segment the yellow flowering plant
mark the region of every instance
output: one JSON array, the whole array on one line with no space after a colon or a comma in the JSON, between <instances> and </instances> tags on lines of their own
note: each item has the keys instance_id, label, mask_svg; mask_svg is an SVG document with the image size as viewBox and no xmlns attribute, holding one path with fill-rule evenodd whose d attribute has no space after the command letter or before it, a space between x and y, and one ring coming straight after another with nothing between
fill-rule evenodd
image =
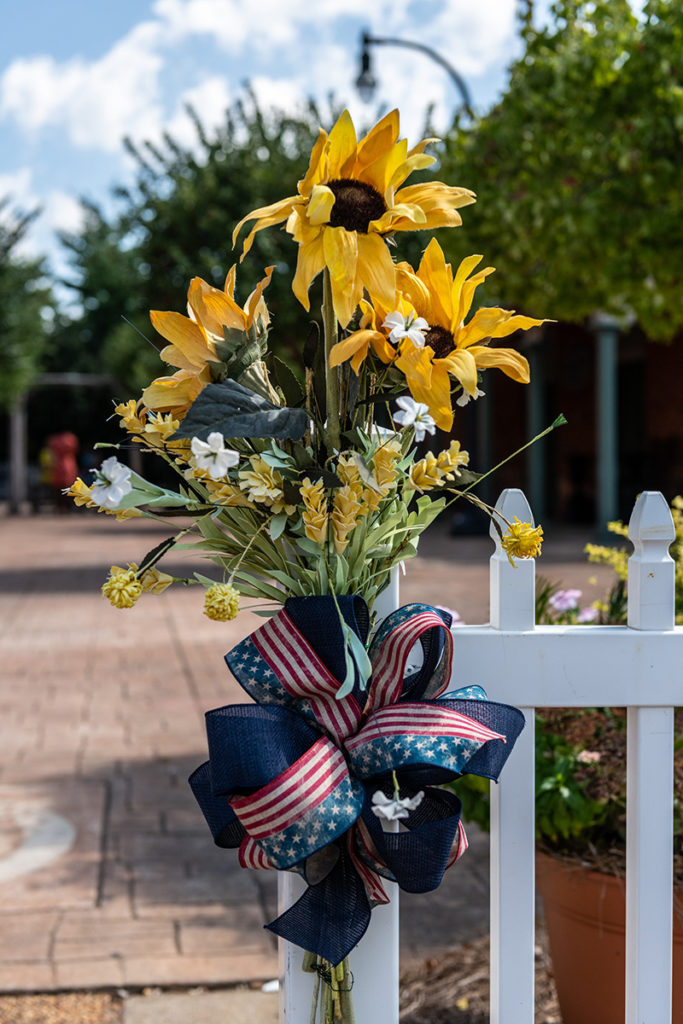
<instances>
[{"instance_id":1,"label":"yellow flowering plant","mask_svg":"<svg viewBox=\"0 0 683 1024\"><path fill-rule=\"evenodd\" d=\"M417 270L393 259L389 244L398 232L459 226L460 209L476 201L472 190L435 181L406 185L410 173L433 164L426 138L411 150L399 135L398 111L391 111L360 141L347 111L329 132L321 131L296 194L247 214L235 228L235 241L245 223L253 224L242 245L243 260L257 232L282 222L299 250L291 290L307 310L313 279L323 274L322 337L301 378L273 354L268 341L271 319L264 295L275 268L270 267L242 307L237 298L237 268L232 265L222 290L194 277L187 293L187 313L153 310L150 321L166 343L159 355L174 372L159 375L140 396L115 406L121 427L142 454L158 456L178 474L176 489L157 488L113 457L106 459L91 485L78 479L69 491L78 505L96 506L120 518L139 514L163 520L182 515L182 527L137 564L113 568L101 591L116 607L131 607L143 591L158 593L175 580L155 567L171 549L203 553L219 568L219 580L197 574L182 582L206 586L205 614L220 621L235 617L241 595L277 606L293 596L359 594L371 605L388 582L392 567L415 554L419 536L452 499L463 496L486 508L470 491L478 479L457 439L418 458L416 442L454 425L453 404L477 397L480 371L495 366L520 383L529 380L528 363L517 350L488 343L544 322L497 308L481 308L470 316L475 290L494 268L478 269L482 256L467 257L454 273L435 239L429 243ZM533 558L540 550L541 529L513 522L503 544L512 556Z\"/></svg>"}]
</instances>

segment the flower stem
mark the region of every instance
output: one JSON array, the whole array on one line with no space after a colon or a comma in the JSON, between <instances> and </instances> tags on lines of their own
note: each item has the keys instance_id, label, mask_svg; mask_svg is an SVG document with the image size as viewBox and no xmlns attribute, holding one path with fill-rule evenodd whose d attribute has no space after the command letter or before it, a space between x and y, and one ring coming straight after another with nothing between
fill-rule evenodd
<instances>
[{"instance_id":1,"label":"flower stem","mask_svg":"<svg viewBox=\"0 0 683 1024\"><path fill-rule=\"evenodd\" d=\"M330 449L339 451L340 447L340 433L339 378L338 369L330 366L330 351L337 341L337 319L333 307L331 280L329 269L325 267L323 271L323 302L322 309L325 355L326 403L327 430Z\"/></svg>"}]
</instances>

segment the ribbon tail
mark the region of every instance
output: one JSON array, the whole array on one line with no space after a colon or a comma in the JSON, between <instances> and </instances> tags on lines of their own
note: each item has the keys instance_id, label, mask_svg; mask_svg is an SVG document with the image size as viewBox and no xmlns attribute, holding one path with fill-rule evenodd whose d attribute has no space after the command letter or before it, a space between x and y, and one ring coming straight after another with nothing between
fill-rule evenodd
<instances>
[{"instance_id":1,"label":"ribbon tail","mask_svg":"<svg viewBox=\"0 0 683 1024\"><path fill-rule=\"evenodd\" d=\"M336 967L345 958L364 935L370 922L371 910L363 881L353 866L347 852L342 850L337 864L324 880L306 890L297 902L265 927L280 937L324 958Z\"/></svg>"}]
</instances>

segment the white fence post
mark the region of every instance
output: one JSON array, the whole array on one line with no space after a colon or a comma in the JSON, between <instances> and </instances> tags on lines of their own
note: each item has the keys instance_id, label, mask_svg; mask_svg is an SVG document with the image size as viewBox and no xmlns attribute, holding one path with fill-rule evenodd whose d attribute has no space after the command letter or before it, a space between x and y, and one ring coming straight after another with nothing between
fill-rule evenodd
<instances>
[{"instance_id":1,"label":"white fence post","mask_svg":"<svg viewBox=\"0 0 683 1024\"><path fill-rule=\"evenodd\" d=\"M629 707L627 727L627 865L626 892L626 1024L670 1024L672 1011L672 884L673 808L673 707ZM644 492L637 500L629 524L629 535L635 550L628 565L628 626L640 630L672 630L674 625L675 565L667 551L676 534L667 503L660 492ZM672 674L680 673L680 662L677 658L669 667Z\"/></svg>"},{"instance_id":2,"label":"white fence post","mask_svg":"<svg viewBox=\"0 0 683 1024\"><path fill-rule=\"evenodd\" d=\"M535 807L534 792L534 708L522 707L527 722L498 784L491 783L491 977L490 1016L492 1024L533 1024L534 1014L535 869L534 848ZM502 631L527 631L535 629L535 568L533 560L509 562L493 524L490 531L497 547L490 560L490 615L492 628ZM495 509L510 522L515 515L520 521L534 523L527 499L519 488L503 490ZM514 678L510 678L509 700L514 704ZM496 699L507 699L500 694L505 688L503 680ZM507 525L499 519L504 533Z\"/></svg>"},{"instance_id":3,"label":"white fence post","mask_svg":"<svg viewBox=\"0 0 683 1024\"><path fill-rule=\"evenodd\" d=\"M350 967L353 977L352 996L356 1018L360 1024L399 1024L399 892L397 884L382 881L391 903L373 910L370 924L360 944L350 953ZM296 945L281 939L279 943L280 989L280 1024L303 1024L310 1019L313 991L313 975L302 971L303 950ZM278 872L278 912L282 913L304 893L306 887L301 877L290 872ZM384 618L399 606L399 585L398 566L392 572L390 585L375 602L375 609L378 619Z\"/></svg>"}]
</instances>

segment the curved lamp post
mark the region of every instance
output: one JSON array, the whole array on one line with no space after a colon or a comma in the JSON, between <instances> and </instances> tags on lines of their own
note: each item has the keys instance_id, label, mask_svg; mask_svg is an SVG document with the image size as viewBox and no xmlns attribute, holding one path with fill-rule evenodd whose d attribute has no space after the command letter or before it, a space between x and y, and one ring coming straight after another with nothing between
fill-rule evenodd
<instances>
[{"instance_id":1,"label":"curved lamp post","mask_svg":"<svg viewBox=\"0 0 683 1024\"><path fill-rule=\"evenodd\" d=\"M403 39L371 36L368 32L363 32L361 39L362 44L360 72L355 84L362 99L366 102L372 99L377 83L372 71L370 47L376 45L387 45L403 47L419 51L427 55L446 70L459 91L462 100L461 108L470 117L474 117L469 91L465 82L459 73L436 51L423 44Z\"/></svg>"}]
</instances>

